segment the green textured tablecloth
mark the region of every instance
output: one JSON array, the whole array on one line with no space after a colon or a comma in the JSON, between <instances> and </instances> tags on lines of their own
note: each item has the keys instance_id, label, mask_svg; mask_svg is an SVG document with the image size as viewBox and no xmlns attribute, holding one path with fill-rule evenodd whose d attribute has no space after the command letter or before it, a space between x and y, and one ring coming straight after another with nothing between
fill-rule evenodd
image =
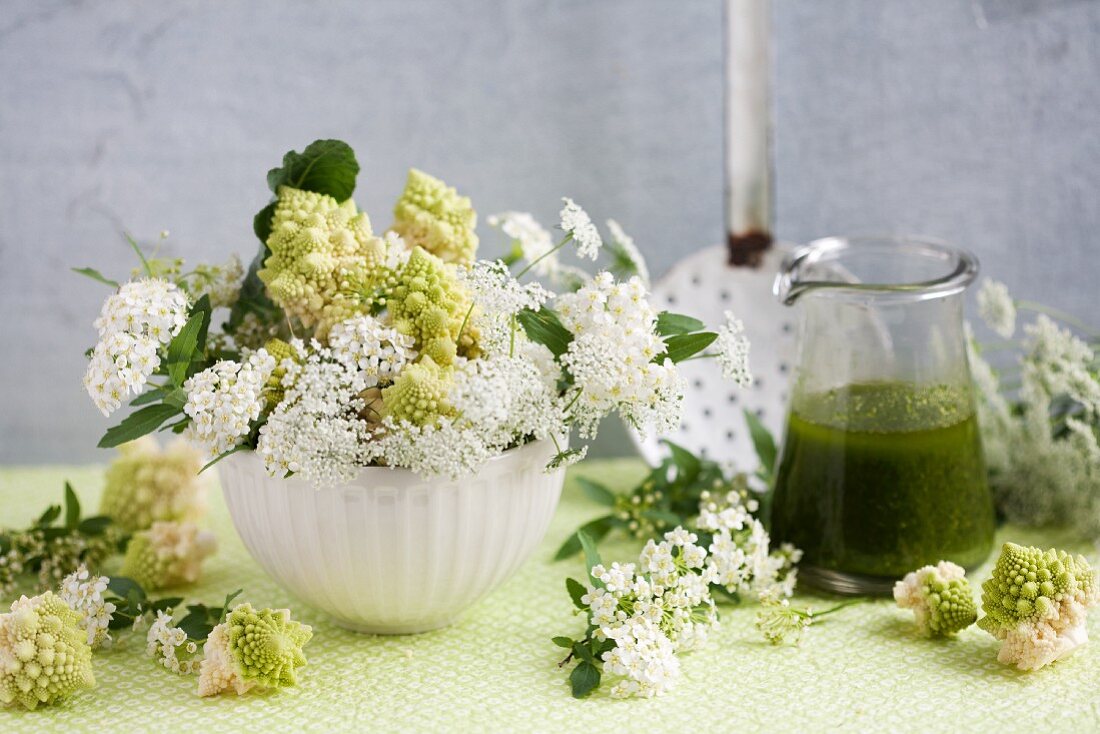
<instances>
[{"instance_id":1,"label":"green textured tablecloth","mask_svg":"<svg viewBox=\"0 0 1100 734\"><path fill-rule=\"evenodd\" d=\"M266 694L198 699L195 678L175 676L144 656L144 640L133 638L127 646L96 655L97 686L56 707L30 712L0 709L0 732L147 731L154 728L183 732L302 731L576 731L815 731L823 729L919 731L1100 731L1100 614L1094 614L1088 629L1096 640L1073 657L1039 673L1022 674L996 662L997 641L973 627L954 641L933 642L916 637L910 616L884 601L856 605L825 619L810 630L800 647L770 647L753 628L754 607L726 608L707 649L683 657L681 682L670 694L655 700L615 701L602 692L582 701L570 698L567 677L555 666L563 653L548 640L552 635L576 635L584 628L564 590L564 576L581 574L580 561L551 563L552 551L578 524L600 512L570 482L544 544L515 577L475 607L454 627L416 636L378 637L347 633L277 587L251 559L237 537L216 486L212 487L208 525L218 533L220 548L189 597L215 603L234 588L246 587L243 598L261 606L290 606L299 620L313 625L315 636L306 649L309 662L298 687ZM62 480L71 478L83 502L94 509L101 483L99 468L0 469L0 526L22 526L61 496ZM590 462L577 471L625 490L642 473L639 462ZM626 542L605 544L604 558L630 560L638 548ZM1033 533L1005 531L1012 540L1039 544L1058 540Z\"/></svg>"}]
</instances>

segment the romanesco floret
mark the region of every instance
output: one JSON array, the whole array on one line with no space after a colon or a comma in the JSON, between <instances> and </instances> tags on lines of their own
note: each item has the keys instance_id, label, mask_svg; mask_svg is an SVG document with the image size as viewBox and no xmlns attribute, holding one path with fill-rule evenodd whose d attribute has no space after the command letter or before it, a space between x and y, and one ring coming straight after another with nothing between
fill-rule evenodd
<instances>
[{"instance_id":1,"label":"romanesco floret","mask_svg":"<svg viewBox=\"0 0 1100 734\"><path fill-rule=\"evenodd\" d=\"M197 520L205 511L205 487L197 476L202 464L200 454L186 442L176 441L162 451L153 437L146 436L120 446L119 455L108 467L105 477L106 482L100 503L100 512L111 517L116 525L127 532L133 532L149 528L155 521L178 521Z\"/></svg>"},{"instance_id":2,"label":"romanesco floret","mask_svg":"<svg viewBox=\"0 0 1100 734\"><path fill-rule=\"evenodd\" d=\"M908 574L894 585L893 594L899 607L913 609L919 631L925 636L934 637L953 635L974 623L977 617L977 610L969 582L966 578L964 569L954 563L942 561L935 566L926 566Z\"/></svg>"},{"instance_id":3,"label":"romanesco floret","mask_svg":"<svg viewBox=\"0 0 1100 734\"><path fill-rule=\"evenodd\" d=\"M215 552L217 545L215 536L209 531L201 530L192 523L157 522L149 529L135 534L128 543L121 570L122 575L131 578L147 590L152 590L193 583L200 578L202 561Z\"/></svg>"},{"instance_id":4,"label":"romanesco floret","mask_svg":"<svg viewBox=\"0 0 1100 734\"><path fill-rule=\"evenodd\" d=\"M398 421L407 421L418 426L434 424L439 417L452 415L453 411L447 400L453 383L453 368L440 367L431 357L425 357L419 362L405 367L392 385L382 390L383 417L391 417Z\"/></svg>"},{"instance_id":5,"label":"romanesco floret","mask_svg":"<svg viewBox=\"0 0 1100 734\"><path fill-rule=\"evenodd\" d=\"M268 294L289 316L299 319L304 326L314 328L318 337L323 339L332 325L364 311L366 306L357 292L367 288L384 271L389 245L386 240L373 235L367 214L358 211L352 199L340 204L330 196L282 186L277 191L277 202L270 235L266 243L271 252L257 274L266 287Z\"/></svg>"},{"instance_id":6,"label":"romanesco floret","mask_svg":"<svg viewBox=\"0 0 1100 734\"><path fill-rule=\"evenodd\" d=\"M301 363L302 357L292 345L282 339L271 339L264 345L264 349L274 358L276 366L269 377L265 391L267 406L269 410L273 410L284 399L286 387L283 383L287 370L284 364L286 360L296 363Z\"/></svg>"},{"instance_id":7,"label":"romanesco floret","mask_svg":"<svg viewBox=\"0 0 1100 734\"><path fill-rule=\"evenodd\" d=\"M240 695L254 687L276 688L295 685L297 681L296 670L307 663L302 648L312 637L312 627L291 620L289 610L255 609L249 603L238 605L228 616L225 622L216 626L209 636L204 646L204 658L201 664L198 688L200 696L215 695L231 687Z\"/></svg>"},{"instance_id":8,"label":"romanesco floret","mask_svg":"<svg viewBox=\"0 0 1100 734\"><path fill-rule=\"evenodd\" d=\"M24 596L12 604L10 613L0 615L0 703L10 705L17 703L34 710L40 703L48 705L64 699L81 688L92 688L95 684L92 666L92 654L86 631L79 626L82 617L51 591L31 598Z\"/></svg>"},{"instance_id":9,"label":"romanesco floret","mask_svg":"<svg viewBox=\"0 0 1100 734\"><path fill-rule=\"evenodd\" d=\"M389 296L388 305L394 327L401 333L414 338L416 351L420 354L430 357L439 365L446 366L452 364L457 353L472 358L478 355L477 339L479 334L472 324L474 318L466 319L470 306L469 297L455 275L453 268L421 248L416 248L411 254Z\"/></svg>"},{"instance_id":10,"label":"romanesco floret","mask_svg":"<svg viewBox=\"0 0 1100 734\"><path fill-rule=\"evenodd\" d=\"M1063 551L1050 549L1045 552L1038 548L1005 543L991 578L982 584L982 607L985 615L977 625L1004 642L997 660L1024 670L1036 670L1067 656L1088 640L1085 623L1088 608L1100 603L1100 590L1096 573L1082 556L1074 557Z\"/></svg>"},{"instance_id":11,"label":"romanesco floret","mask_svg":"<svg viewBox=\"0 0 1100 734\"><path fill-rule=\"evenodd\" d=\"M458 195L457 191L440 180L416 169L410 169L405 189L395 206L395 222L390 229L402 237L410 247L419 246L446 262L460 264L468 264L474 261L479 240L475 232L477 216L468 197Z\"/></svg>"}]
</instances>

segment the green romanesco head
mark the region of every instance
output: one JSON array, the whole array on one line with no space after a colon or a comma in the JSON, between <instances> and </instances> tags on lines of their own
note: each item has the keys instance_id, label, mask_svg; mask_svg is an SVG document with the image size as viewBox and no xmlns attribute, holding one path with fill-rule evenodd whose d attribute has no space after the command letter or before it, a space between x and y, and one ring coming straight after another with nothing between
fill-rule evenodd
<instances>
[{"instance_id":1,"label":"green romanesco head","mask_svg":"<svg viewBox=\"0 0 1100 734\"><path fill-rule=\"evenodd\" d=\"M133 579L146 590L154 590L193 583L200 578L202 561L216 551L216 541L212 533L200 529L192 523L163 523L157 522L150 529L134 534L128 544L121 568L121 575Z\"/></svg>"},{"instance_id":2,"label":"green romanesco head","mask_svg":"<svg viewBox=\"0 0 1100 734\"><path fill-rule=\"evenodd\" d=\"M473 319L466 318L471 306L470 298L455 273L453 267L418 246L410 255L390 293L388 305L394 326L398 331L415 339L415 348L419 354L429 357L439 365L451 365L458 354L472 358L478 356L478 331L472 324Z\"/></svg>"},{"instance_id":3,"label":"green romanesco head","mask_svg":"<svg viewBox=\"0 0 1100 734\"><path fill-rule=\"evenodd\" d=\"M271 339L264 345L264 349L275 359L276 366L267 380L265 393L268 410L273 410L285 397L286 386L282 383L287 371L283 361L289 360L296 363L301 363L303 355L298 354L297 350L290 344L280 339Z\"/></svg>"},{"instance_id":4,"label":"green romanesco head","mask_svg":"<svg viewBox=\"0 0 1100 734\"><path fill-rule=\"evenodd\" d=\"M424 357L421 361L405 367L392 385L382 390L382 415L399 421L404 420L419 426L434 424L439 417L452 415L453 411L447 400L453 381L453 367L439 367L431 357Z\"/></svg>"},{"instance_id":5,"label":"green romanesco head","mask_svg":"<svg viewBox=\"0 0 1100 734\"><path fill-rule=\"evenodd\" d=\"M32 598L23 597L12 604L10 613L0 615L0 704L20 704L31 710L42 704L49 705L65 698L82 688L91 688L96 684L92 668L92 652L87 640L87 632L79 626L81 615L73 610L51 591Z\"/></svg>"},{"instance_id":6,"label":"green romanesco head","mask_svg":"<svg viewBox=\"0 0 1100 734\"><path fill-rule=\"evenodd\" d=\"M894 586L894 595L899 607L913 609L918 627L923 634L932 637L950 636L973 624L977 617L977 609L969 582L966 578L964 569L954 563L942 561L935 566L926 566L908 574Z\"/></svg>"},{"instance_id":7,"label":"green romanesco head","mask_svg":"<svg viewBox=\"0 0 1100 734\"><path fill-rule=\"evenodd\" d=\"M1014 630L1022 623L1034 623L1057 616L1061 606L1074 600L1087 606L1094 603L1097 592L1097 573L1082 556L1072 556L1064 551L1052 549L1044 551L1035 547L1027 547L1005 542L991 577L982 586L982 607L985 615L978 623L982 629L995 634L1000 630Z\"/></svg>"},{"instance_id":8,"label":"green romanesco head","mask_svg":"<svg viewBox=\"0 0 1100 734\"><path fill-rule=\"evenodd\" d=\"M225 623L230 657L243 681L253 681L259 685L272 688L297 684L296 669L307 664L302 648L312 637L312 627L291 620L289 610L255 609L249 603L238 605L228 616Z\"/></svg>"},{"instance_id":9,"label":"green romanesco head","mask_svg":"<svg viewBox=\"0 0 1100 734\"><path fill-rule=\"evenodd\" d=\"M323 338L334 324L365 311L367 307L359 293L371 289L371 284L385 272L389 245L384 239L374 236L367 215L358 211L352 199L341 204L328 195L282 186L278 188L276 208L267 245L271 253L257 274L266 287L269 296L290 316L299 319L305 327L314 328L318 337Z\"/></svg>"},{"instance_id":10,"label":"green romanesco head","mask_svg":"<svg viewBox=\"0 0 1100 734\"><path fill-rule=\"evenodd\" d=\"M475 232L477 217L468 197L458 195L457 191L440 180L416 169L410 169L405 189L394 208L395 221L390 230L400 235L410 247L419 246L446 262L460 264L468 264L474 261L479 240Z\"/></svg>"},{"instance_id":11,"label":"green romanesco head","mask_svg":"<svg viewBox=\"0 0 1100 734\"><path fill-rule=\"evenodd\" d=\"M185 442L177 441L162 451L153 437L147 436L120 446L118 457L110 464L105 475L105 486L100 503L100 513L111 517L116 525L124 531L132 532L147 529L156 521L184 521L198 519L205 511L205 488L197 477L202 464L201 455Z\"/></svg>"}]
</instances>

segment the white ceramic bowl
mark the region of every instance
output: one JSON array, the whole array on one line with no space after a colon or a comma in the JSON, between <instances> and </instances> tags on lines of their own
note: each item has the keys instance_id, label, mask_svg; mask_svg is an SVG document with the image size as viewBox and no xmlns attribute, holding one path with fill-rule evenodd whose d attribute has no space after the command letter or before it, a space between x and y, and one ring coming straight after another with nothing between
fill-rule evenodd
<instances>
[{"instance_id":1,"label":"white ceramic bowl","mask_svg":"<svg viewBox=\"0 0 1100 734\"><path fill-rule=\"evenodd\" d=\"M355 481L341 486L316 490L305 480L271 478L265 473L261 458L252 452L233 453L218 464L225 499L237 530L254 559L284 588L328 614L340 625L361 632L396 634L421 632L451 624L460 614L507 579L529 557L544 536L559 499L564 479L564 469L548 474L543 470L555 451L551 442L533 442L488 461L476 475L461 478L425 480L406 469L364 468Z\"/></svg>"}]
</instances>

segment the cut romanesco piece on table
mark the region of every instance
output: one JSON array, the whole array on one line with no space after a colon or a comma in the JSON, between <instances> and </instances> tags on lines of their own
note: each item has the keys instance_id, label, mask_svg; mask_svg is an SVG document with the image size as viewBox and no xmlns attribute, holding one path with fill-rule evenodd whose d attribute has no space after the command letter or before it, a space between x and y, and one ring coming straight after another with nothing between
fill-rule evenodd
<instances>
[{"instance_id":1,"label":"cut romanesco piece on table","mask_svg":"<svg viewBox=\"0 0 1100 734\"><path fill-rule=\"evenodd\" d=\"M926 566L908 574L894 585L893 594L899 607L913 609L918 627L923 635L931 637L951 636L974 623L977 617L977 610L970 585L963 568L949 561L941 561L935 566Z\"/></svg>"},{"instance_id":2,"label":"cut romanesco piece on table","mask_svg":"<svg viewBox=\"0 0 1100 734\"><path fill-rule=\"evenodd\" d=\"M121 575L131 578L148 591L193 583L199 579L203 560L214 553L217 547L216 539L211 531L201 530L192 523L157 522L149 529L135 534L128 543L121 570Z\"/></svg>"},{"instance_id":3,"label":"cut romanesco piece on table","mask_svg":"<svg viewBox=\"0 0 1100 734\"><path fill-rule=\"evenodd\" d=\"M198 688L200 697L215 695L231 687L240 695L255 687L274 688L296 685L297 681L297 669L307 663L302 649L312 636L312 628L290 619L289 609L254 609L249 603L238 605L229 613L225 621L214 628L204 646L204 658L201 664Z\"/></svg>"},{"instance_id":4,"label":"cut romanesco piece on table","mask_svg":"<svg viewBox=\"0 0 1100 734\"><path fill-rule=\"evenodd\" d=\"M367 310L369 306L361 296L362 292L371 290L376 280L385 280L388 249L395 244L374 235L367 214L358 211L352 199L339 203L331 196L280 185L270 233L266 243L270 252L258 274L272 300L290 316L315 331L322 340L332 325Z\"/></svg>"},{"instance_id":5,"label":"cut romanesco piece on table","mask_svg":"<svg viewBox=\"0 0 1100 734\"><path fill-rule=\"evenodd\" d=\"M1100 588L1096 573L1082 556L1074 556L1056 549L1046 550L1006 542L996 563L992 577L982 585L982 606L985 616L977 622L980 627L1004 642L997 660L1024 670L1035 670L1068 656L1078 647L1088 641L1086 626L1087 609L1100 603Z\"/></svg>"},{"instance_id":6,"label":"cut romanesco piece on table","mask_svg":"<svg viewBox=\"0 0 1100 734\"><path fill-rule=\"evenodd\" d=\"M440 366L450 366L457 355L473 358L478 356L478 331L473 325L474 318L467 318L471 304L469 296L455 274L453 268L419 247L412 251L389 296L388 305L394 326L400 333L413 337L415 341L414 349L420 354L429 357Z\"/></svg>"},{"instance_id":7,"label":"cut romanesco piece on table","mask_svg":"<svg viewBox=\"0 0 1100 734\"><path fill-rule=\"evenodd\" d=\"M31 598L24 596L12 604L10 613L0 615L0 704L11 705L20 704L33 711L39 704L49 705L64 699L80 689L94 687L95 681L92 666L92 652L87 639L87 632L80 627L81 614L73 610L53 592L47 592Z\"/></svg>"},{"instance_id":8,"label":"cut romanesco piece on table","mask_svg":"<svg viewBox=\"0 0 1100 734\"><path fill-rule=\"evenodd\" d=\"M156 521L182 521L198 519L205 511L205 488L198 476L202 463L200 454L186 442L176 441L162 450L150 435L119 446L119 455L108 467L105 477L105 486L100 502L100 513L111 517L116 525L127 532L133 532L149 528Z\"/></svg>"},{"instance_id":9,"label":"cut romanesco piece on table","mask_svg":"<svg viewBox=\"0 0 1100 734\"><path fill-rule=\"evenodd\" d=\"M390 230L401 236L410 247L419 246L446 262L463 265L471 263L475 258L479 240L475 231L477 216L469 198L458 194L456 190L437 178L416 169L410 169L405 189L394 208L395 221Z\"/></svg>"}]
</instances>

